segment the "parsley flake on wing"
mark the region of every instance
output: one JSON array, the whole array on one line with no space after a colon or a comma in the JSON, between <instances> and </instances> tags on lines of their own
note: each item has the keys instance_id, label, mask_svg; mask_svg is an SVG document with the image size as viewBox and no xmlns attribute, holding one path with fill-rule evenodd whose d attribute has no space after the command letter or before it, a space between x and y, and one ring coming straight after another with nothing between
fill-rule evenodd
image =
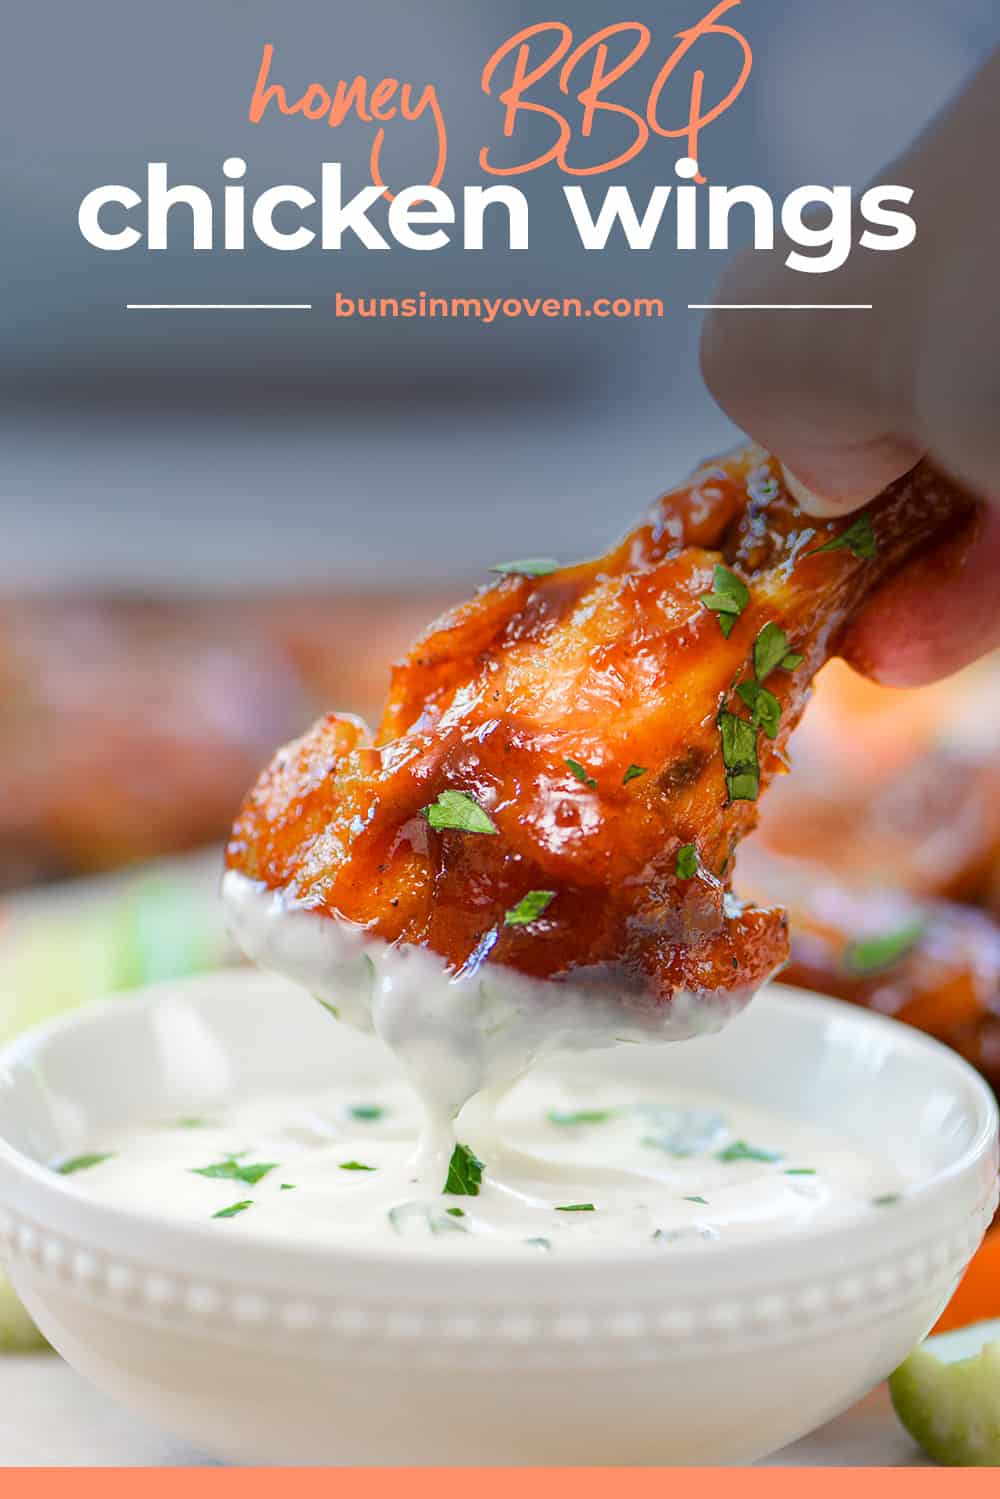
<instances>
[{"instance_id":1,"label":"parsley flake on wing","mask_svg":"<svg viewBox=\"0 0 1000 1499\"><path fill-rule=\"evenodd\" d=\"M757 744L757 730L753 724L723 709L718 718L726 785L729 801L756 801L759 794L761 776Z\"/></svg>"},{"instance_id":2,"label":"parsley flake on wing","mask_svg":"<svg viewBox=\"0 0 1000 1499\"><path fill-rule=\"evenodd\" d=\"M780 726L781 708L777 698L757 681L746 681L739 684L736 690L739 697L751 710L751 725L755 728L762 728L769 738L776 739Z\"/></svg>"},{"instance_id":3,"label":"parsley flake on wing","mask_svg":"<svg viewBox=\"0 0 1000 1499\"><path fill-rule=\"evenodd\" d=\"M445 790L438 794L437 801L420 809L431 828L438 830L454 830L477 834L496 835L499 831L486 811L469 794L453 790Z\"/></svg>"},{"instance_id":4,"label":"parsley flake on wing","mask_svg":"<svg viewBox=\"0 0 1000 1499\"><path fill-rule=\"evenodd\" d=\"M577 781L578 781L589 789L594 789L598 786L596 779L589 775L585 767L578 761L570 757L566 757L564 762Z\"/></svg>"},{"instance_id":5,"label":"parsley flake on wing","mask_svg":"<svg viewBox=\"0 0 1000 1499\"><path fill-rule=\"evenodd\" d=\"M507 926L527 926L541 916L555 897L556 891L530 891L517 904L506 912L503 923Z\"/></svg>"},{"instance_id":6,"label":"parsley flake on wing","mask_svg":"<svg viewBox=\"0 0 1000 1499\"><path fill-rule=\"evenodd\" d=\"M714 591L701 597L700 601L706 609L716 613L723 635L728 638L741 614L750 603L750 591L738 576L722 565L715 565L713 574Z\"/></svg>"},{"instance_id":7,"label":"parsley flake on wing","mask_svg":"<svg viewBox=\"0 0 1000 1499\"><path fill-rule=\"evenodd\" d=\"M754 644L753 659L755 675L759 683L763 683L772 672L782 666L788 652L788 636L774 621L768 621L762 628Z\"/></svg>"},{"instance_id":8,"label":"parsley flake on wing","mask_svg":"<svg viewBox=\"0 0 1000 1499\"><path fill-rule=\"evenodd\" d=\"M873 560L878 554L878 544L869 514L864 511L845 532L805 555L809 557L841 550L847 550L860 560Z\"/></svg>"},{"instance_id":9,"label":"parsley flake on wing","mask_svg":"<svg viewBox=\"0 0 1000 1499\"><path fill-rule=\"evenodd\" d=\"M777 738L781 722L781 706L777 698L763 683L777 669L794 670L805 658L789 651L787 634L773 621L767 621L759 633L753 647L753 678L740 683L735 688L737 696L749 708L751 715L748 721L726 709L719 713L718 721L722 742L722 755L729 803L740 801L756 801L760 793L761 775L757 736L760 729L772 740Z\"/></svg>"}]
</instances>

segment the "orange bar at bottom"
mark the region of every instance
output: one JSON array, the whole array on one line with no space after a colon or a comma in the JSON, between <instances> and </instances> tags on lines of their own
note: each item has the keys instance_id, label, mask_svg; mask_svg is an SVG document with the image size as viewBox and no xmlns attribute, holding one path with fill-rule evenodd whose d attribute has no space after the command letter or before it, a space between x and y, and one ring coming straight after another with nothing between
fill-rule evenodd
<instances>
[{"instance_id":1,"label":"orange bar at bottom","mask_svg":"<svg viewBox=\"0 0 1000 1499\"><path fill-rule=\"evenodd\" d=\"M5 1469L1 1482L5 1499L66 1499L77 1495L92 1499L217 1499L221 1496L250 1499L344 1499L561 1499L677 1499L678 1494L696 1499L758 1499L822 1499L844 1499L844 1483L850 1483L852 1499L917 1499L923 1495L978 1491L996 1496L996 1478L987 1470L956 1469L632 1468L608 1469L533 1469L405 1468L369 1469L331 1468Z\"/></svg>"}]
</instances>

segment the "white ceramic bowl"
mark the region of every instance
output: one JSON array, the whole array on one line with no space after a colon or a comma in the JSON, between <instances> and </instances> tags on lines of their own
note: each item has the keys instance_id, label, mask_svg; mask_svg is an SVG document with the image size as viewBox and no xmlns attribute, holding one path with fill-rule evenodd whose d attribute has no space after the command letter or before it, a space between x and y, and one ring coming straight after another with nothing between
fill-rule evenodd
<instances>
[{"instance_id":1,"label":"white ceramic bowl","mask_svg":"<svg viewBox=\"0 0 1000 1499\"><path fill-rule=\"evenodd\" d=\"M997 1199L997 1117L992 1095L976 1074L946 1049L890 1021L794 991L772 988L722 1034L671 1048L623 1047L600 1065L723 1092L825 1126L894 1155L915 1185L893 1209L798 1239L749 1241L652 1261L629 1252L558 1262L491 1255L488 1264L412 1256L401 1246L322 1249L219 1234L217 1225L160 1221L91 1199L40 1163L77 1150L111 1123L207 1111L250 1091L320 1087L379 1043L338 1026L300 992L262 975L236 971L105 1002L31 1034L0 1055L0 1257L49 1340L83 1373L120 1400L212 1453L253 1462L366 1464L609 1465L747 1462L776 1449L844 1409L894 1367L936 1320L986 1228Z\"/></svg>"}]
</instances>

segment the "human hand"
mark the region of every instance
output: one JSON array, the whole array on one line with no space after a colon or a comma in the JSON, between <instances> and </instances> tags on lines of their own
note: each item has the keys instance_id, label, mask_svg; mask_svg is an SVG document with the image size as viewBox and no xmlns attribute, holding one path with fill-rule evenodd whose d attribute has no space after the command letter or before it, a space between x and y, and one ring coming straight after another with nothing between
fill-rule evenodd
<instances>
[{"instance_id":1,"label":"human hand","mask_svg":"<svg viewBox=\"0 0 1000 1499\"><path fill-rule=\"evenodd\" d=\"M857 621L843 647L848 658L869 675L892 685L917 685L951 673L1000 643L1000 198L990 189L1000 137L1000 52L947 111L881 179L911 186L918 231L914 245L889 255L858 248L840 270L816 279L786 268L781 255L749 251L738 258L724 280L718 302L743 304L871 304L871 311L715 311L706 322L701 356L709 388L734 421L779 457L805 510L826 517L860 508L925 455L987 503L944 547L916 558L880 590Z\"/></svg>"}]
</instances>

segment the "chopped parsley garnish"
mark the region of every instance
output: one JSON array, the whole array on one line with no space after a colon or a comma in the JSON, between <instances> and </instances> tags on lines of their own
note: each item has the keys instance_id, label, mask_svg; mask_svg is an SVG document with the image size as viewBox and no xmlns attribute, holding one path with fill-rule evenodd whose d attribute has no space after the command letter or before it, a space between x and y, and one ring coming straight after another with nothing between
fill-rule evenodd
<instances>
[{"instance_id":1,"label":"chopped parsley garnish","mask_svg":"<svg viewBox=\"0 0 1000 1499\"><path fill-rule=\"evenodd\" d=\"M877 1196L872 1199L872 1205L878 1207L892 1206L899 1203L902 1199L901 1193L888 1193Z\"/></svg>"},{"instance_id":2,"label":"chopped parsley garnish","mask_svg":"<svg viewBox=\"0 0 1000 1499\"><path fill-rule=\"evenodd\" d=\"M615 1111L610 1109L593 1109L574 1111L551 1111L546 1115L549 1122L558 1126L594 1125L604 1123L614 1117Z\"/></svg>"},{"instance_id":3,"label":"chopped parsley garnish","mask_svg":"<svg viewBox=\"0 0 1000 1499\"><path fill-rule=\"evenodd\" d=\"M284 1183L280 1183L280 1191L284 1192L290 1190L296 1190L296 1184Z\"/></svg>"},{"instance_id":4,"label":"chopped parsley garnish","mask_svg":"<svg viewBox=\"0 0 1000 1499\"><path fill-rule=\"evenodd\" d=\"M371 1172L376 1170L376 1168L353 1160L339 1164L339 1169L346 1171L352 1171Z\"/></svg>"},{"instance_id":5,"label":"chopped parsley garnish","mask_svg":"<svg viewBox=\"0 0 1000 1499\"><path fill-rule=\"evenodd\" d=\"M465 1215L463 1208L453 1207L445 1210L448 1215L449 1216L457 1218L463 1218Z\"/></svg>"},{"instance_id":6,"label":"chopped parsley garnish","mask_svg":"<svg viewBox=\"0 0 1000 1499\"><path fill-rule=\"evenodd\" d=\"M722 756L725 769L725 777L729 801L756 801L760 789L760 769L757 746L757 731L753 724L723 709L718 718L722 747Z\"/></svg>"},{"instance_id":7,"label":"chopped parsley garnish","mask_svg":"<svg viewBox=\"0 0 1000 1499\"><path fill-rule=\"evenodd\" d=\"M443 1190L445 1194L475 1196L479 1194L484 1165L468 1146L458 1143L455 1147L449 1165L447 1177Z\"/></svg>"},{"instance_id":8,"label":"chopped parsley garnish","mask_svg":"<svg viewBox=\"0 0 1000 1499\"><path fill-rule=\"evenodd\" d=\"M528 1238L524 1241L527 1245L543 1249L547 1251L551 1251L551 1241L544 1237L539 1236Z\"/></svg>"},{"instance_id":9,"label":"chopped parsley garnish","mask_svg":"<svg viewBox=\"0 0 1000 1499\"><path fill-rule=\"evenodd\" d=\"M815 1168L787 1168L783 1174L794 1176L813 1176L817 1174Z\"/></svg>"},{"instance_id":10,"label":"chopped parsley garnish","mask_svg":"<svg viewBox=\"0 0 1000 1499\"><path fill-rule=\"evenodd\" d=\"M700 1205L708 1205L708 1201L701 1196L696 1195L692 1196L686 1196L681 1199L685 1201Z\"/></svg>"},{"instance_id":11,"label":"chopped parsley garnish","mask_svg":"<svg viewBox=\"0 0 1000 1499\"><path fill-rule=\"evenodd\" d=\"M722 739L722 753L729 801L756 801L760 791L760 768L757 732L762 729L771 740L777 737L781 719L781 706L776 696L763 685L765 681L776 669L793 670L803 662L804 656L788 651L788 636L778 625L769 620L762 628L753 646L753 679L738 684L735 689L738 696L749 709L751 716L748 721L724 709L719 713L718 722Z\"/></svg>"},{"instance_id":12,"label":"chopped parsley garnish","mask_svg":"<svg viewBox=\"0 0 1000 1499\"><path fill-rule=\"evenodd\" d=\"M750 719L744 719L724 708L720 711L718 719L728 801L756 801L759 795L761 775L757 732L762 729L770 739L777 738L781 719L781 706L776 696L764 686L765 679L777 669L794 670L805 658L788 650L787 634L771 620L761 628L753 647L753 679L738 684L735 688L737 695L750 711Z\"/></svg>"},{"instance_id":13,"label":"chopped parsley garnish","mask_svg":"<svg viewBox=\"0 0 1000 1499\"><path fill-rule=\"evenodd\" d=\"M748 1145L744 1140L735 1141L716 1153L716 1159L721 1162L728 1163L752 1161L772 1163L781 1159L782 1153L770 1151Z\"/></svg>"},{"instance_id":14,"label":"chopped parsley garnish","mask_svg":"<svg viewBox=\"0 0 1000 1499\"><path fill-rule=\"evenodd\" d=\"M751 710L752 716L750 722L754 728L763 728L768 737L775 739L780 725L781 708L777 698L757 681L745 681L737 686L737 693L741 699Z\"/></svg>"},{"instance_id":15,"label":"chopped parsley garnish","mask_svg":"<svg viewBox=\"0 0 1000 1499\"><path fill-rule=\"evenodd\" d=\"M54 1168L57 1173L67 1175L96 1166L111 1157L112 1152L82 1154L65 1160Z\"/></svg>"},{"instance_id":16,"label":"chopped parsley garnish","mask_svg":"<svg viewBox=\"0 0 1000 1499\"><path fill-rule=\"evenodd\" d=\"M451 790L443 790L435 802L421 809L421 813L432 828L439 830L451 829L470 833L495 835L499 831L486 811L467 793Z\"/></svg>"},{"instance_id":17,"label":"chopped parsley garnish","mask_svg":"<svg viewBox=\"0 0 1000 1499\"><path fill-rule=\"evenodd\" d=\"M503 923L507 926L522 926L530 924L543 914L557 893L553 891L530 891L518 903L506 912Z\"/></svg>"},{"instance_id":18,"label":"chopped parsley garnish","mask_svg":"<svg viewBox=\"0 0 1000 1499\"><path fill-rule=\"evenodd\" d=\"M276 1163L267 1163L241 1164L234 1156L225 1160L203 1168L192 1168L192 1173L211 1179L237 1180L250 1185L255 1184L276 1167Z\"/></svg>"},{"instance_id":19,"label":"chopped parsley garnish","mask_svg":"<svg viewBox=\"0 0 1000 1499\"><path fill-rule=\"evenodd\" d=\"M627 785L633 780L641 777L647 774L647 768L632 764L626 770L623 777L622 784Z\"/></svg>"},{"instance_id":20,"label":"chopped parsley garnish","mask_svg":"<svg viewBox=\"0 0 1000 1499\"><path fill-rule=\"evenodd\" d=\"M748 588L738 576L723 566L717 564L714 568L714 592L701 596L700 601L706 609L716 613L722 633L728 638L742 612L750 604L750 594Z\"/></svg>"},{"instance_id":21,"label":"chopped parsley garnish","mask_svg":"<svg viewBox=\"0 0 1000 1499\"><path fill-rule=\"evenodd\" d=\"M351 1118L361 1122L376 1122L384 1116L386 1111L383 1107L375 1105L356 1105L350 1107L348 1111Z\"/></svg>"},{"instance_id":22,"label":"chopped parsley garnish","mask_svg":"<svg viewBox=\"0 0 1000 1499\"><path fill-rule=\"evenodd\" d=\"M248 1199L239 1201L211 1215L213 1219L226 1219L234 1217L243 1212L253 1205L253 1200Z\"/></svg>"},{"instance_id":23,"label":"chopped parsley garnish","mask_svg":"<svg viewBox=\"0 0 1000 1499\"><path fill-rule=\"evenodd\" d=\"M849 945L845 951L843 959L845 968L851 973L860 977L875 975L892 967L910 952L922 938L925 930L925 922L917 920L893 931L875 937L859 940Z\"/></svg>"},{"instance_id":24,"label":"chopped parsley garnish","mask_svg":"<svg viewBox=\"0 0 1000 1499\"><path fill-rule=\"evenodd\" d=\"M527 558L495 565L490 568L490 572L503 575L518 575L528 577L541 577L546 576L558 570L562 564L552 558Z\"/></svg>"},{"instance_id":25,"label":"chopped parsley garnish","mask_svg":"<svg viewBox=\"0 0 1000 1499\"><path fill-rule=\"evenodd\" d=\"M754 672L758 682L763 683L772 672L781 666L788 653L788 638L784 631L771 620L763 626L754 644L753 655Z\"/></svg>"},{"instance_id":26,"label":"chopped parsley garnish","mask_svg":"<svg viewBox=\"0 0 1000 1499\"><path fill-rule=\"evenodd\" d=\"M598 786L596 779L589 775L584 766L576 760L567 756L564 763L578 781L589 789L594 789Z\"/></svg>"},{"instance_id":27,"label":"chopped parsley garnish","mask_svg":"<svg viewBox=\"0 0 1000 1499\"><path fill-rule=\"evenodd\" d=\"M594 1203L581 1203L577 1204L564 1205L555 1207L555 1211L564 1212L590 1212L595 1211Z\"/></svg>"},{"instance_id":28,"label":"chopped parsley garnish","mask_svg":"<svg viewBox=\"0 0 1000 1499\"><path fill-rule=\"evenodd\" d=\"M698 856L696 847L691 843L680 848L677 854L675 867L677 878L685 881L694 877L698 868Z\"/></svg>"},{"instance_id":29,"label":"chopped parsley garnish","mask_svg":"<svg viewBox=\"0 0 1000 1499\"><path fill-rule=\"evenodd\" d=\"M192 1129L208 1127L210 1121L201 1117L184 1117L174 1121L175 1127L186 1129Z\"/></svg>"},{"instance_id":30,"label":"chopped parsley garnish","mask_svg":"<svg viewBox=\"0 0 1000 1499\"><path fill-rule=\"evenodd\" d=\"M872 560L878 555L878 546L869 513L865 512L858 516L845 532L806 555L812 556L844 549L848 550L859 560Z\"/></svg>"}]
</instances>

